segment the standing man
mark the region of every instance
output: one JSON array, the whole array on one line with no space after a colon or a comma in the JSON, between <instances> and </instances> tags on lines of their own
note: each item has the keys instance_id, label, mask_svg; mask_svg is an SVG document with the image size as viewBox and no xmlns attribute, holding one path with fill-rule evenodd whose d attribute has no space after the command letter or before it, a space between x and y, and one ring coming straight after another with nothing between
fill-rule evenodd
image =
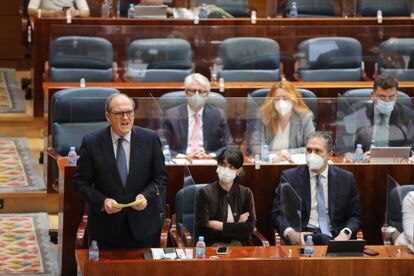
<instances>
[{"instance_id":1,"label":"standing man","mask_svg":"<svg viewBox=\"0 0 414 276\"><path fill-rule=\"evenodd\" d=\"M383 147L384 146L392 146L396 147L403 146L409 146L414 147L414 111L406 105L397 102L398 79L389 74L379 75L375 80L371 94L372 104L362 100L351 106L350 111L338 124L338 128L336 138L336 153L353 152L357 144L361 144L365 152L370 150L371 145Z\"/></svg>"},{"instance_id":2,"label":"standing man","mask_svg":"<svg viewBox=\"0 0 414 276\"><path fill-rule=\"evenodd\" d=\"M66 15L66 9L68 9L73 17L88 17L90 14L89 6L86 0L30 0L28 7L28 14L32 16L38 16L40 11L41 16L46 16L53 17L51 16L60 17Z\"/></svg>"},{"instance_id":3,"label":"standing man","mask_svg":"<svg viewBox=\"0 0 414 276\"><path fill-rule=\"evenodd\" d=\"M158 247L159 243L161 226L160 213L158 202L159 190L166 188L167 178L161 144L156 133L150 130L133 126L135 105L132 99L126 95L118 93L108 97L105 106L105 114L110 126L106 128L87 135L83 139L80 150L80 156L73 181L74 187L82 196L89 205L88 224L89 241L96 240L101 248L117 248ZM117 203L129 203L139 199L141 204L121 209L113 205Z\"/></svg>"},{"instance_id":4,"label":"standing man","mask_svg":"<svg viewBox=\"0 0 414 276\"><path fill-rule=\"evenodd\" d=\"M327 244L329 240L333 239L338 240L346 240L351 238L361 228L362 222L361 210L358 191L357 191L353 174L338 167L332 165L328 165L329 158L332 154L333 148L333 142L330 135L316 132L310 135L306 144L306 155L307 165L301 165L297 167L283 171L281 177L281 182L276 190L273 204L272 215L272 220L275 227L279 234L283 236L290 244L304 244L304 235L309 234L313 236L313 240L315 244ZM284 216L280 198L282 182L288 182L301 199L301 232L294 230Z\"/></svg>"},{"instance_id":5,"label":"standing man","mask_svg":"<svg viewBox=\"0 0 414 276\"><path fill-rule=\"evenodd\" d=\"M227 122L223 110L213 105L206 103L210 90L210 82L206 77L198 73L194 73L186 77L184 84L187 102L169 109L165 111L163 127L165 138L174 154L180 154L192 158L215 158L221 154L223 150L233 142Z\"/></svg>"}]
</instances>

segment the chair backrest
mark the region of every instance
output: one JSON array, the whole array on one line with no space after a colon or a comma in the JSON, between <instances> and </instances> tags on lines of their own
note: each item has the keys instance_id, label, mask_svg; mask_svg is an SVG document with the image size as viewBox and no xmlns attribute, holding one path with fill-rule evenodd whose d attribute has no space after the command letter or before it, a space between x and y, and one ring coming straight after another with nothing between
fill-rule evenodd
<instances>
[{"instance_id":1,"label":"chair backrest","mask_svg":"<svg viewBox=\"0 0 414 276\"><path fill-rule=\"evenodd\" d=\"M194 184L196 185L191 185L184 187L178 191L175 197L175 203L176 217L177 229L181 235L183 226L189 230L193 238L193 241L195 241L194 237L195 223L194 224L195 216L196 204L199 192L200 189L204 187L209 184ZM187 246L194 246L192 245L184 245Z\"/></svg>"},{"instance_id":2,"label":"chair backrest","mask_svg":"<svg viewBox=\"0 0 414 276\"><path fill-rule=\"evenodd\" d=\"M357 14L364 16L377 16L377 11L380 10L382 11L382 16L410 16L410 11L409 2L411 1L403 0L359 0L357 6Z\"/></svg>"},{"instance_id":3,"label":"chair backrest","mask_svg":"<svg viewBox=\"0 0 414 276\"><path fill-rule=\"evenodd\" d=\"M402 218L402 203L404 199L408 192L414 191L414 185L404 185L393 188L388 194L387 209L387 224L397 228L399 232L403 233Z\"/></svg>"},{"instance_id":4,"label":"chair backrest","mask_svg":"<svg viewBox=\"0 0 414 276\"><path fill-rule=\"evenodd\" d=\"M57 38L50 42L48 59L49 69L48 75L50 80L54 82L78 82L83 77L86 81L101 82L109 82L113 81L113 48L111 42L103 38L96 37L74 36L64 36Z\"/></svg>"},{"instance_id":5,"label":"chair backrest","mask_svg":"<svg viewBox=\"0 0 414 276\"><path fill-rule=\"evenodd\" d=\"M376 50L377 54L377 59L376 63L380 74L391 74L401 81L409 81L414 80L414 38L391 38L387 40L380 43Z\"/></svg>"},{"instance_id":6,"label":"chair backrest","mask_svg":"<svg viewBox=\"0 0 414 276\"><path fill-rule=\"evenodd\" d=\"M334 5L333 5L331 0L296 0L297 7L298 17L316 17L335 16L336 14ZM289 8L290 10L289 4L286 10L286 15L289 16Z\"/></svg>"},{"instance_id":7,"label":"chair backrest","mask_svg":"<svg viewBox=\"0 0 414 276\"><path fill-rule=\"evenodd\" d=\"M219 76L224 78L225 81L278 81L280 78L280 51L279 44L275 41L269 38L251 37L237 37L223 40L218 47L218 58L222 60L223 67L219 72Z\"/></svg>"},{"instance_id":8,"label":"chair backrest","mask_svg":"<svg viewBox=\"0 0 414 276\"><path fill-rule=\"evenodd\" d=\"M158 102L160 109L164 111L168 109L186 102L186 95L184 91L175 91L173 92L169 92L164 94L159 97ZM215 92L209 92L207 103L211 104L225 111L227 110L227 102L225 98L220 94Z\"/></svg>"},{"instance_id":9,"label":"chair backrest","mask_svg":"<svg viewBox=\"0 0 414 276\"><path fill-rule=\"evenodd\" d=\"M158 38L154 39L139 39L130 43L127 48L127 56L126 75L128 79L132 81L153 82L183 82L186 76L192 73L192 52L190 43L184 39L170 38Z\"/></svg>"},{"instance_id":10,"label":"chair backrest","mask_svg":"<svg viewBox=\"0 0 414 276\"><path fill-rule=\"evenodd\" d=\"M313 122L316 129L318 118L318 104L316 95L311 91L307 89L301 88L297 88L298 90L301 94L304 101L309 108L312 112L314 116L313 118ZM257 89L251 92L250 94L255 100L258 107L264 102L264 98L267 96L270 91L270 88L263 88L261 89ZM256 99L260 99L259 101Z\"/></svg>"},{"instance_id":11,"label":"chair backrest","mask_svg":"<svg viewBox=\"0 0 414 276\"><path fill-rule=\"evenodd\" d=\"M70 146L75 146L78 152L83 136L86 134L104 127L108 125L105 115L105 102L107 97L115 93L119 93L118 90L111 88L75 88L62 90L53 94L50 105L51 109L49 113L50 128L55 151L62 155L67 155Z\"/></svg>"},{"instance_id":12,"label":"chair backrest","mask_svg":"<svg viewBox=\"0 0 414 276\"><path fill-rule=\"evenodd\" d=\"M342 96L347 103L345 104L347 105L362 101L367 102L371 102L371 94L372 88L363 88L359 89L352 89L344 92ZM411 99L406 93L399 91L397 93L397 102L406 106L410 108L412 108L412 104Z\"/></svg>"},{"instance_id":13,"label":"chair backrest","mask_svg":"<svg viewBox=\"0 0 414 276\"><path fill-rule=\"evenodd\" d=\"M220 8L224 10L230 14L235 17L243 17L247 15L248 13L248 1L246 0L194 0L194 4L195 6L199 6L203 4L204 3L212 5L215 5Z\"/></svg>"},{"instance_id":14,"label":"chair backrest","mask_svg":"<svg viewBox=\"0 0 414 276\"><path fill-rule=\"evenodd\" d=\"M317 38L311 38L300 43L298 47L299 53L303 60L301 63L306 65L298 69L301 80L306 81L358 81L362 79L362 47L358 40L350 37L321 37Z\"/></svg>"}]
</instances>

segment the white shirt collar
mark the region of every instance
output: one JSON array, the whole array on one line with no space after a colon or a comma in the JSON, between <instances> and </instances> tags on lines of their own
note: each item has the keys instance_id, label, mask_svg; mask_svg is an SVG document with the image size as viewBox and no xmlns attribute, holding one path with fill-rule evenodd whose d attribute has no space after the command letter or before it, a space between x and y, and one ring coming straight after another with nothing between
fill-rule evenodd
<instances>
[{"instance_id":1,"label":"white shirt collar","mask_svg":"<svg viewBox=\"0 0 414 276\"><path fill-rule=\"evenodd\" d=\"M189 117L193 117L194 114L196 114L196 112L195 112L190 108L188 104L187 105L187 109ZM204 104L203 106L197 113L198 114L201 116L202 116L204 107Z\"/></svg>"},{"instance_id":2,"label":"white shirt collar","mask_svg":"<svg viewBox=\"0 0 414 276\"><path fill-rule=\"evenodd\" d=\"M328 164L325 169L325 170L320 173L320 175L324 177L326 179L328 178L328 174L329 164ZM311 178L317 176L315 175L319 175L316 172L309 170L310 176Z\"/></svg>"},{"instance_id":3,"label":"white shirt collar","mask_svg":"<svg viewBox=\"0 0 414 276\"><path fill-rule=\"evenodd\" d=\"M113 143L117 142L120 137L121 136L119 136L113 131L112 126L110 129L112 141ZM130 143L131 137L131 131L130 131L124 136L123 137L128 143Z\"/></svg>"}]
</instances>

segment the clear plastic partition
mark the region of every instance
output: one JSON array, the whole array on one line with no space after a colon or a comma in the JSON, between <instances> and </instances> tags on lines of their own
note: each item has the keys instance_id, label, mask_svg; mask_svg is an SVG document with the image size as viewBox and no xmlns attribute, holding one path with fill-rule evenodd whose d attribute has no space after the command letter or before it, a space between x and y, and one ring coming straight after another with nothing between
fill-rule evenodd
<instances>
[{"instance_id":1,"label":"clear plastic partition","mask_svg":"<svg viewBox=\"0 0 414 276\"><path fill-rule=\"evenodd\" d=\"M211 21L204 23L195 24L191 18L163 24L132 24L124 19L117 21L109 21L100 25L78 24L54 24L50 26L49 39L41 43L49 43L62 36L78 36L105 39L106 44L93 48L109 50L112 54L103 54L95 61L81 57L87 48L83 47L80 39L68 41L68 46L60 49L67 52L65 61L59 60L60 51L55 57L58 63L54 66L50 66L48 74L52 75L66 67L73 68L77 66L81 68L96 66L98 71L93 73L83 73L86 82L107 80L97 80L95 75L102 71L111 74L114 81L146 82L183 82L185 76L194 71L199 72L211 79L217 85L218 78L223 78L224 82L275 82L283 77L292 81L300 80L309 82L324 81L362 81L372 79L376 74L391 73L401 81L414 81L414 69L413 48L414 32L411 25L390 25L386 24L354 25L337 23L330 25L323 21L316 21L302 26L298 23L294 26L287 24L281 19L268 20L252 24L249 19L237 21ZM42 61L53 61L53 57L45 54ZM74 81L79 81L82 76L77 74ZM42 45L46 50L50 45Z\"/></svg>"},{"instance_id":2,"label":"clear plastic partition","mask_svg":"<svg viewBox=\"0 0 414 276\"><path fill-rule=\"evenodd\" d=\"M302 200L294 189L287 180L282 177L280 183L280 196L281 204L280 202L281 207L282 215L288 225L296 231L298 232L302 232ZM282 234L284 233L279 233Z\"/></svg>"},{"instance_id":3,"label":"clear plastic partition","mask_svg":"<svg viewBox=\"0 0 414 276\"><path fill-rule=\"evenodd\" d=\"M402 187L395 179L388 175L387 178L387 184L386 205L386 209L384 225L382 226L381 231L384 244L391 244L390 234L387 227L395 227L401 233L403 233L402 220L402 203L404 195L403 194Z\"/></svg>"},{"instance_id":4,"label":"clear plastic partition","mask_svg":"<svg viewBox=\"0 0 414 276\"><path fill-rule=\"evenodd\" d=\"M263 164L306 164L305 154L307 138L316 131L330 132L335 143L334 162L383 163L392 163L407 164L411 162L410 157L414 139L414 133L412 99L408 97L398 97L388 118L386 128L386 145L376 145L379 129L385 126L380 124L381 115L377 103L366 97L357 98L344 96L329 98L308 97L298 92L292 95L256 97L253 91L245 97L225 97L219 93L213 92L195 99L182 91L173 91L158 97L133 97L136 107L134 114L134 125L152 129L159 135L163 150L168 149L172 159L166 161L172 164L215 165L220 154L228 145L236 145L240 146L247 160L253 161L255 157L260 159ZM58 152L66 156L70 145L79 148L83 135L108 125L105 115L105 100L100 93L112 93L117 90L94 87L90 87L85 95L81 97L82 89L75 89L78 94L64 107L65 102L52 102L49 118L53 144ZM358 144L361 144L362 160L356 158Z\"/></svg>"}]
</instances>

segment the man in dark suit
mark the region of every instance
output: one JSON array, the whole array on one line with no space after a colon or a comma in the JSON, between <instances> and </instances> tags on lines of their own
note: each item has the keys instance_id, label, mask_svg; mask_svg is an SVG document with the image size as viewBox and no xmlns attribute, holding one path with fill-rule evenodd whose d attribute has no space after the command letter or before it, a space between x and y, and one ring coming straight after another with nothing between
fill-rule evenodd
<instances>
[{"instance_id":1,"label":"man in dark suit","mask_svg":"<svg viewBox=\"0 0 414 276\"><path fill-rule=\"evenodd\" d=\"M150 130L133 126L135 105L132 99L124 94L113 94L107 100L105 106L105 115L111 126L87 135L83 139L80 150L80 156L73 181L74 187L81 195L89 205L88 222L89 241L96 240L101 248L124 248L147 247L158 247L161 227L160 213L158 202L159 190L166 187L167 178L161 144L156 133ZM131 207L119 208L115 204L120 203L128 203L138 200L139 203Z\"/></svg>"},{"instance_id":2,"label":"man in dark suit","mask_svg":"<svg viewBox=\"0 0 414 276\"><path fill-rule=\"evenodd\" d=\"M332 165L328 165L328 161L333 149L333 142L329 134L316 133L309 136L306 146L306 156L307 164L283 171L281 177L281 182L277 188L273 203L272 220L277 231L291 244L304 244L304 235L312 235L315 244L326 244L330 239L343 240L351 238L362 226L362 217L359 196L352 173ZM291 219L292 212L287 205L292 204L281 198L281 194L287 194L281 187L285 187L288 182L302 202L297 208L298 213L296 217L300 218L300 222L293 225L295 218Z\"/></svg>"},{"instance_id":3,"label":"man in dark suit","mask_svg":"<svg viewBox=\"0 0 414 276\"><path fill-rule=\"evenodd\" d=\"M348 114L343 117L338 123L338 128L336 138L336 153L354 152L357 144L361 144L364 151L367 152L366 157L368 156L371 145L380 146L409 146L414 147L414 112L411 108L404 104L397 102L397 97L398 81L392 75L387 74L380 75L375 79L373 89L371 93L372 103L359 102L351 106Z\"/></svg>"},{"instance_id":4,"label":"man in dark suit","mask_svg":"<svg viewBox=\"0 0 414 276\"><path fill-rule=\"evenodd\" d=\"M208 79L200 74L196 73L187 76L184 83L187 102L169 109L164 112L163 128L166 141L169 145L174 155L180 154L193 158L216 158L227 146L232 144L232 139L228 125L223 110L210 104L206 104L210 89L210 83Z\"/></svg>"}]
</instances>

